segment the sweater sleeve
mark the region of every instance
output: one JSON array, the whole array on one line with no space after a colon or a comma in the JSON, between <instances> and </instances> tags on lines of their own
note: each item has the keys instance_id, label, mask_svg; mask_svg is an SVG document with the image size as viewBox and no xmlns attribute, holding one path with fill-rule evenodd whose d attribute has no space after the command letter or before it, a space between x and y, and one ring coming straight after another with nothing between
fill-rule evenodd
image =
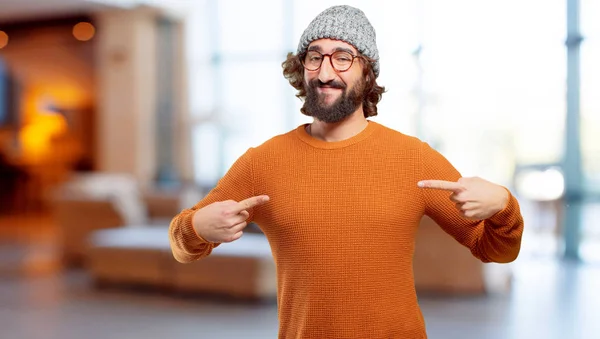
<instances>
[{"instance_id":1,"label":"sweater sleeve","mask_svg":"<svg viewBox=\"0 0 600 339\"><path fill-rule=\"evenodd\" d=\"M215 202L230 200L241 201L254 195L253 180L253 169L251 153L253 149L251 148L239 158L235 162L224 176L220 179L215 187L202 199L197 204L190 208L183 210L172 219L169 229L169 238L172 252L175 259L182 263L188 263L210 255L213 249L219 245L218 243L212 243L208 242L198 235L194 229L192 223L192 219L195 211ZM247 221L251 222L254 216L254 209L248 210L250 216Z\"/></svg>"},{"instance_id":2,"label":"sweater sleeve","mask_svg":"<svg viewBox=\"0 0 600 339\"><path fill-rule=\"evenodd\" d=\"M425 202L425 214L429 216L447 233L459 242L470 249L471 253L483 262L490 262L507 263L515 260L519 254L524 224L517 199L505 188L509 194L509 201L505 208L486 220L475 221L464 218L457 211L455 205L449 198L450 192L438 190L422 190L423 197ZM421 171L419 180L432 179L439 180L456 181L462 176L445 157L425 143L421 144Z\"/></svg>"}]
</instances>

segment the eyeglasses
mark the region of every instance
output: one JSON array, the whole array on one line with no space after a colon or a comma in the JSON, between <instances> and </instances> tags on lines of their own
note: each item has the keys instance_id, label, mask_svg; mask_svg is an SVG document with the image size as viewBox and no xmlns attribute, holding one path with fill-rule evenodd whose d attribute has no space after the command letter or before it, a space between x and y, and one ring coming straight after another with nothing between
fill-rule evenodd
<instances>
[{"instance_id":1,"label":"eyeglasses","mask_svg":"<svg viewBox=\"0 0 600 339\"><path fill-rule=\"evenodd\" d=\"M310 71L316 71L320 68L325 57L329 57L331 65L335 71L340 72L345 72L352 66L354 59L359 57L345 51L337 51L333 53L329 54L323 54L317 51L312 50L305 53L300 59L302 64L304 68Z\"/></svg>"}]
</instances>

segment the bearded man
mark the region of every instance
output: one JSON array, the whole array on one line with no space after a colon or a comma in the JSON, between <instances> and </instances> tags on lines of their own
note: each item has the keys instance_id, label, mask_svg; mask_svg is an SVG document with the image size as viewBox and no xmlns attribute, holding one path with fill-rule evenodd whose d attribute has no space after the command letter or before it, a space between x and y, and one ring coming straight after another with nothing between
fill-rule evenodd
<instances>
[{"instance_id":1,"label":"bearded man","mask_svg":"<svg viewBox=\"0 0 600 339\"><path fill-rule=\"evenodd\" d=\"M304 102L301 112L315 119L246 151L201 201L174 217L170 226L170 240L174 257L183 264L207 257L216 246L239 239L249 222L257 223L269 241L277 269L279 326L279 338L382 338L427 338L426 330L415 292L412 263L417 226L424 215L430 216L440 227L484 262L508 263L516 259L520 250L523 222L518 202L508 189L477 177L463 178L447 159L424 142L369 120L377 114L377 106L385 89L376 83L380 70L375 30L361 10L348 6L334 6L320 13L303 32L295 54L289 54L282 71Z\"/></svg>"}]
</instances>

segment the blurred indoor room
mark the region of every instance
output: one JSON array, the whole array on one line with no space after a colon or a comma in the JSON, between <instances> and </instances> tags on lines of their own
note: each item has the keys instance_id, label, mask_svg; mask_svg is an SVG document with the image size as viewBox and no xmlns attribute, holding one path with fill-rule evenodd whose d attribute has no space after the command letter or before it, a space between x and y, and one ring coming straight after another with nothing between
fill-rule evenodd
<instances>
[{"instance_id":1,"label":"blurred indoor room","mask_svg":"<svg viewBox=\"0 0 600 339\"><path fill-rule=\"evenodd\" d=\"M169 247L168 228L171 217L199 201L243 152L311 120L300 113L301 102L282 74L281 65L311 18L337 1L318 0L0 0L0 338L277 338L278 328L275 267L268 242L257 225L251 225L242 240L219 247L210 258L186 265L176 262ZM599 0L454 0L347 0L348 5L360 7L375 24L383 72L378 80L387 90L373 120L427 142L453 162L463 176L479 176L508 187L518 199L526 223L519 258L510 264L482 264L430 219L424 217L419 228L414 259L415 284L430 338L541 339L600 339L600 201L600 95L600 19Z\"/></svg>"}]
</instances>

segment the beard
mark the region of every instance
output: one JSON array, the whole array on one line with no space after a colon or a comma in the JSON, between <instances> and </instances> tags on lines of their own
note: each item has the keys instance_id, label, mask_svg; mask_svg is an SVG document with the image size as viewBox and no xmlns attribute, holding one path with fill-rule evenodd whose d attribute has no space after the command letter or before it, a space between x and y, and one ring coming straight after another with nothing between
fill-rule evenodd
<instances>
[{"instance_id":1,"label":"beard","mask_svg":"<svg viewBox=\"0 0 600 339\"><path fill-rule=\"evenodd\" d=\"M327 83L323 83L318 79L312 79L306 86L306 98L302 110L305 115L310 116L327 123L335 123L343 120L354 113L362 103L363 99L363 93L365 85L364 80L360 80L348 91L347 86L341 82L331 81ZM324 103L328 95L318 93L317 88L326 87L342 89L341 96L333 102L329 104Z\"/></svg>"}]
</instances>

